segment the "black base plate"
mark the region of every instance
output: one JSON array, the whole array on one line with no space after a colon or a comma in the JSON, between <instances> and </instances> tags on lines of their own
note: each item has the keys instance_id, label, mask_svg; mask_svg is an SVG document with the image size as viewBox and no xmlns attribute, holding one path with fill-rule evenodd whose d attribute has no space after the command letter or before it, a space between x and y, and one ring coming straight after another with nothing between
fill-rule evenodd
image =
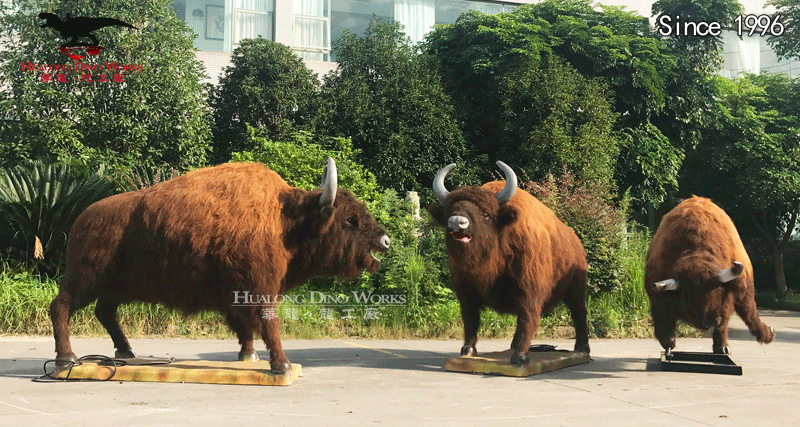
<instances>
[{"instance_id":1,"label":"black base plate","mask_svg":"<svg viewBox=\"0 0 800 427\"><path fill-rule=\"evenodd\" d=\"M735 364L727 354L706 353L694 352L678 352L674 351L667 355L663 352L661 354L661 371L704 373L711 373L733 375L742 375L742 367Z\"/></svg>"}]
</instances>

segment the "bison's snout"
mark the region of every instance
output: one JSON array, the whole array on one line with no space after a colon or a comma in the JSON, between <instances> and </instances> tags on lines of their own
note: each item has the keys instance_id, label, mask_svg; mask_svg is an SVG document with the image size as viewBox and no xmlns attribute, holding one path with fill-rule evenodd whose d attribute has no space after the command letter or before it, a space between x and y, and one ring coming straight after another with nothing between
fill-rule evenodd
<instances>
[{"instance_id":1,"label":"bison's snout","mask_svg":"<svg viewBox=\"0 0 800 427\"><path fill-rule=\"evenodd\" d=\"M461 231L467 229L469 226L469 219L463 216L453 215L448 220L448 225L451 230L456 231Z\"/></svg>"},{"instance_id":2,"label":"bison's snout","mask_svg":"<svg viewBox=\"0 0 800 427\"><path fill-rule=\"evenodd\" d=\"M472 238L467 234L463 232L469 227L470 223L469 219L463 216L453 215L448 220L448 227L451 229L450 233L456 241L460 241L465 243L469 242Z\"/></svg>"}]
</instances>

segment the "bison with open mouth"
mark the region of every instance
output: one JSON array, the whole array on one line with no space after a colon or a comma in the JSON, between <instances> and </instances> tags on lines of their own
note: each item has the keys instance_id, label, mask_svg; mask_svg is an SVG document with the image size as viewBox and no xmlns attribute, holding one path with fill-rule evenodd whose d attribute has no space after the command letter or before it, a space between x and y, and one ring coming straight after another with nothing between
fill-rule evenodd
<instances>
[{"instance_id":1,"label":"bison with open mouth","mask_svg":"<svg viewBox=\"0 0 800 427\"><path fill-rule=\"evenodd\" d=\"M587 318L585 301L588 267L583 246L573 231L559 220L552 211L527 192L517 190L517 177L508 166L498 161L506 177L506 182L496 181L479 186L460 187L450 192L444 187L444 177L456 164L448 165L437 174L433 183L433 190L440 203L429 206L428 210L434 219L445 228L452 287L459 301L465 330L461 354L474 356L481 309L488 307L502 313L511 313L517 316L516 332L511 345L512 349L511 362L518 365L528 363L528 352L533 335L538 328L541 316L563 300L570 311L576 331L575 351L589 352Z\"/></svg>"},{"instance_id":2,"label":"bison with open mouth","mask_svg":"<svg viewBox=\"0 0 800 427\"><path fill-rule=\"evenodd\" d=\"M647 256L645 275L645 288L650 299L655 336L668 354L675 346L676 321L680 319L697 328L704 329L713 329L713 353L731 353L728 344L728 322L734 311L739 315L759 342L768 343L774 339L774 331L760 320L755 302L752 265L734 225L729 216L709 199L695 196L680 203L664 216L650 244Z\"/></svg>"},{"instance_id":3,"label":"bison with open mouth","mask_svg":"<svg viewBox=\"0 0 800 427\"><path fill-rule=\"evenodd\" d=\"M270 353L272 369L279 372L290 370L291 366L282 349L277 316L261 316L265 306L258 304L235 304L236 295L248 294L264 301L278 301L277 297L313 276L339 275L354 278L364 269L375 272L381 263L372 252L387 252L390 239L359 200L349 191L338 188L335 162L329 158L323 173L322 187L313 191L290 187L279 175L262 165L246 163L230 163L198 170L142 190L115 195L93 204L80 215L70 231L66 255L67 263L59 293L50 306L58 361L76 360L69 341L69 316L96 300L95 314L112 338L118 357L135 357L117 318L118 305L138 301L157 303L189 313L212 310L222 313L241 343L240 360L258 360L253 344L253 334L258 331Z\"/></svg>"}]
</instances>

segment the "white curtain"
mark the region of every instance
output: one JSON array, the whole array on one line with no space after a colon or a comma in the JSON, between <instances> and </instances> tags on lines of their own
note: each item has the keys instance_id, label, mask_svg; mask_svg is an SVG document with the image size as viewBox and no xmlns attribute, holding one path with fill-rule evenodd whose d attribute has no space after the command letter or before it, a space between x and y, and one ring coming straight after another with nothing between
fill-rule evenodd
<instances>
[{"instance_id":1,"label":"white curtain","mask_svg":"<svg viewBox=\"0 0 800 427\"><path fill-rule=\"evenodd\" d=\"M435 4L434 0L394 0L394 20L402 24L405 28L405 32L411 39L412 43L416 43L422 41L425 35L430 31L435 24Z\"/></svg>"},{"instance_id":2,"label":"white curtain","mask_svg":"<svg viewBox=\"0 0 800 427\"><path fill-rule=\"evenodd\" d=\"M743 37L738 40L738 53L739 67L742 72L753 73L759 74L760 70L760 37Z\"/></svg>"},{"instance_id":3,"label":"white curtain","mask_svg":"<svg viewBox=\"0 0 800 427\"><path fill-rule=\"evenodd\" d=\"M294 20L294 27L293 42L295 46L302 49L297 52L301 58L309 60L323 60L323 52L304 51L303 49L326 49L326 38L327 24L324 13L324 0L294 0L293 4Z\"/></svg>"},{"instance_id":4,"label":"white curtain","mask_svg":"<svg viewBox=\"0 0 800 427\"><path fill-rule=\"evenodd\" d=\"M724 46L722 55L724 62L719 74L727 78L735 78L741 73L759 73L761 68L761 52L760 37L748 37L746 34L739 38L734 31L726 31L722 33Z\"/></svg>"},{"instance_id":5,"label":"white curtain","mask_svg":"<svg viewBox=\"0 0 800 427\"><path fill-rule=\"evenodd\" d=\"M273 40L273 26L274 6L275 0L226 0L226 17L230 17L228 22L231 22L230 29L226 28L225 44L229 52L236 47L242 39L251 38L255 38L259 35L268 40Z\"/></svg>"}]
</instances>

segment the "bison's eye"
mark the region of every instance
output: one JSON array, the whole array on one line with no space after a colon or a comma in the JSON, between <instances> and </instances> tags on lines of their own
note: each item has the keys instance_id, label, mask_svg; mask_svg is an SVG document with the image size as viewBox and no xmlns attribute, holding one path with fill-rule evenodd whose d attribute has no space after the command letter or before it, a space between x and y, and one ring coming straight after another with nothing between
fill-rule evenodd
<instances>
[{"instance_id":1,"label":"bison's eye","mask_svg":"<svg viewBox=\"0 0 800 427\"><path fill-rule=\"evenodd\" d=\"M491 220L491 217L489 213L485 212L484 213L483 211L482 216L485 220Z\"/></svg>"},{"instance_id":2,"label":"bison's eye","mask_svg":"<svg viewBox=\"0 0 800 427\"><path fill-rule=\"evenodd\" d=\"M356 217L350 217L345 220L346 224L352 227L357 227L358 223L358 221Z\"/></svg>"}]
</instances>

